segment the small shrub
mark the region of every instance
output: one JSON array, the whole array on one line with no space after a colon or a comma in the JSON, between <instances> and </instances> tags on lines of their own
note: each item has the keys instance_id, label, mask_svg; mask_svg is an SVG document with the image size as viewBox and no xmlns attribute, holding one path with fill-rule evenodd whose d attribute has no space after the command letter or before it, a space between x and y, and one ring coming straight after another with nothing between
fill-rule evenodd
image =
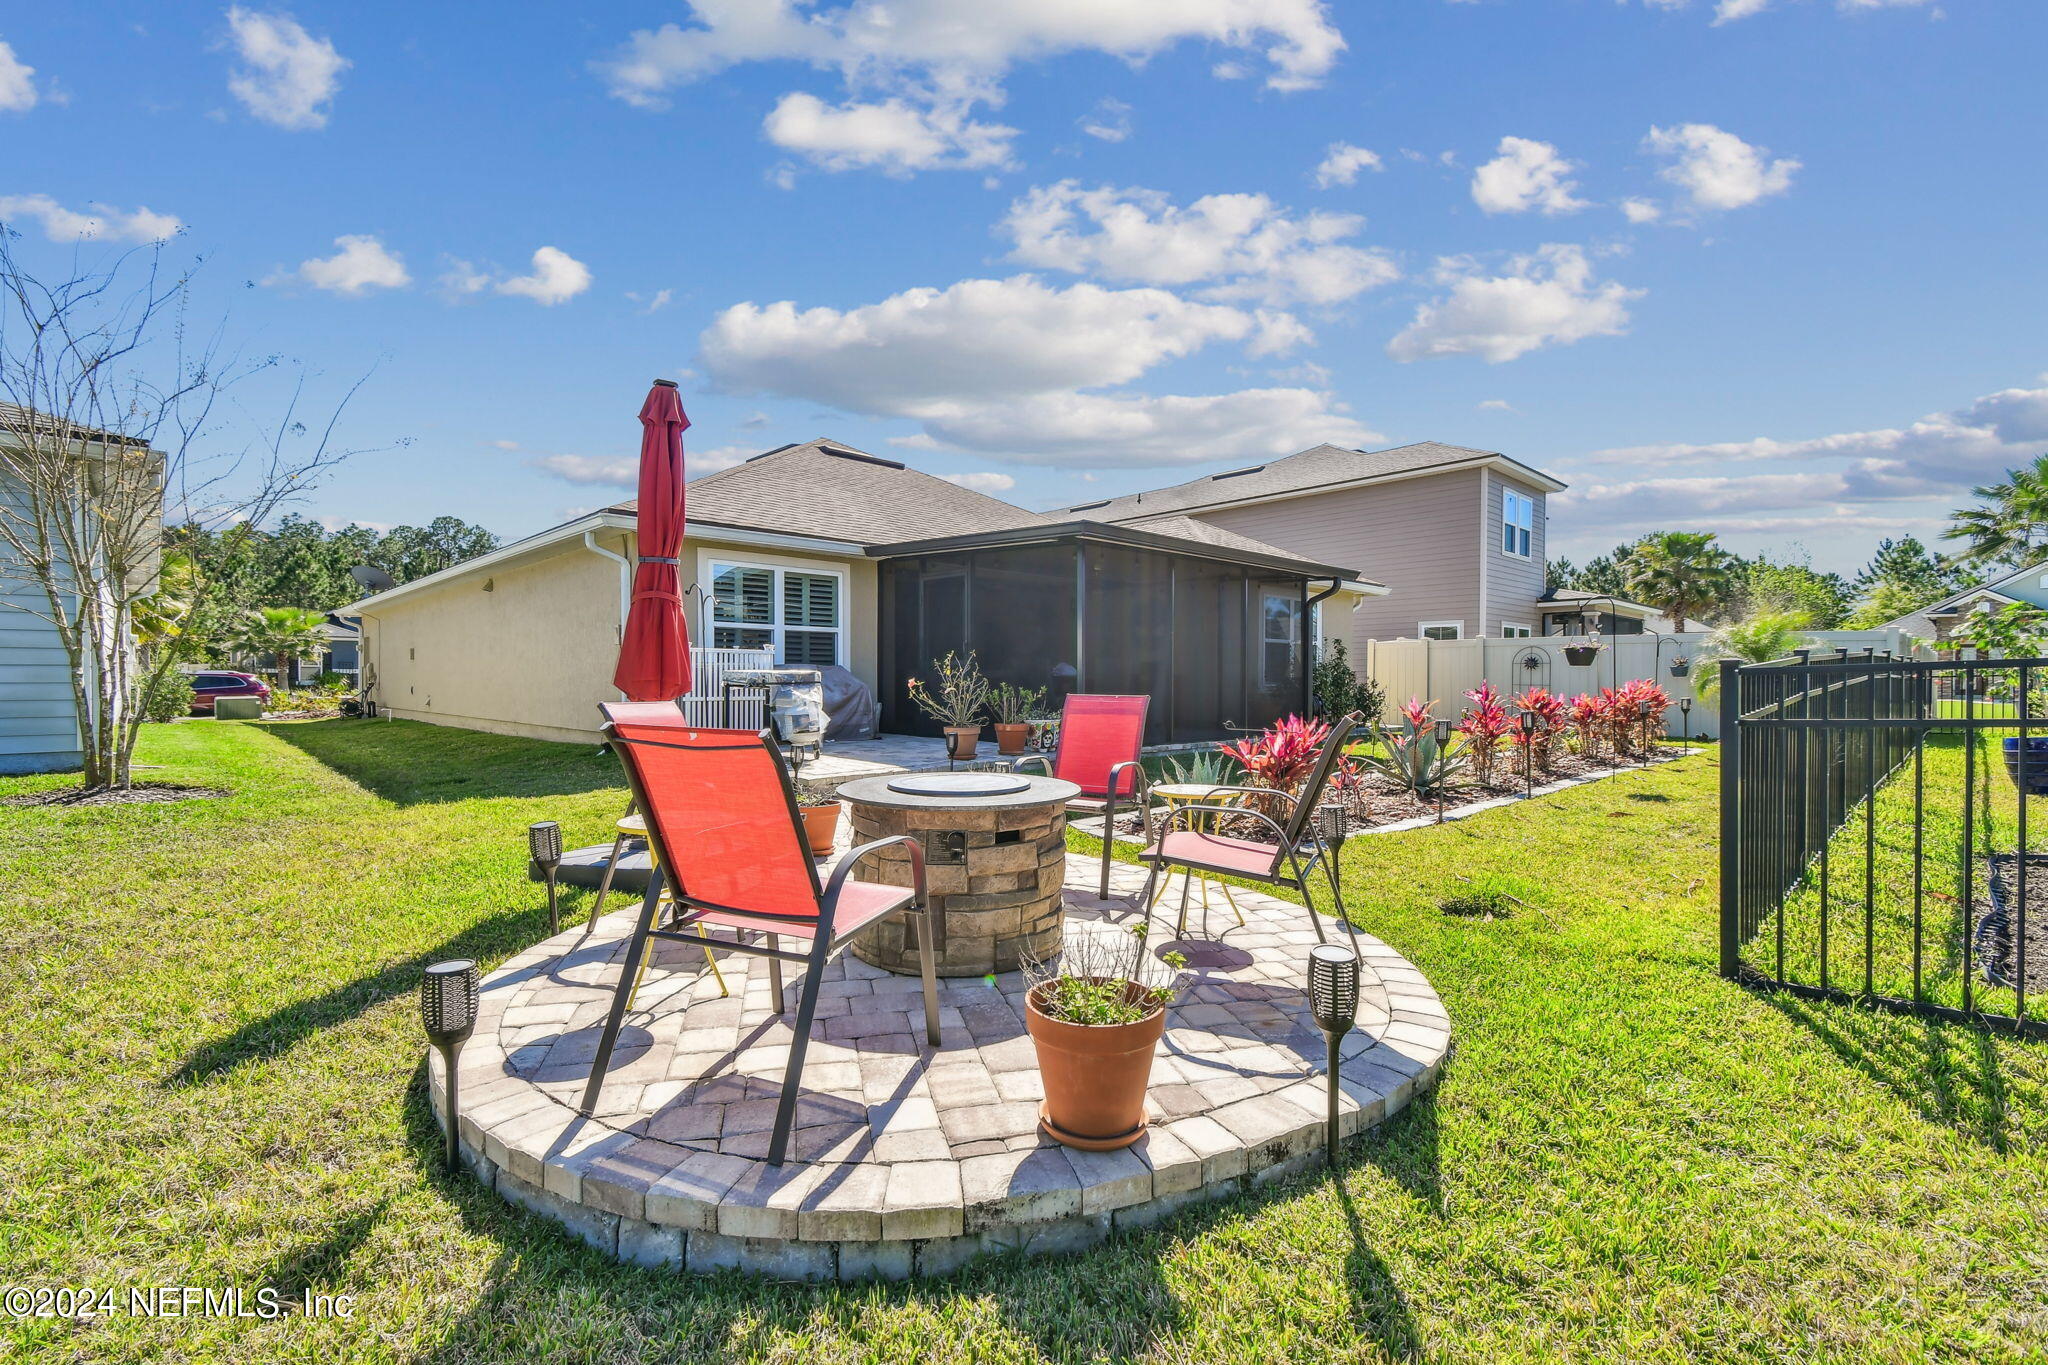
<instances>
[{"instance_id":1,"label":"small shrub","mask_svg":"<svg viewBox=\"0 0 2048 1365\"><path fill-rule=\"evenodd\" d=\"M172 671L160 675L150 683L141 700L141 707L146 722L165 723L191 714L194 698L194 689L191 676Z\"/></svg>"},{"instance_id":2,"label":"small shrub","mask_svg":"<svg viewBox=\"0 0 2048 1365\"><path fill-rule=\"evenodd\" d=\"M1355 711L1363 718L1365 728L1369 730L1377 724L1385 705L1384 692L1375 681L1359 678L1350 660L1347 647L1341 639L1334 639L1327 642L1319 653L1312 672L1312 687L1318 716L1332 720Z\"/></svg>"},{"instance_id":3,"label":"small shrub","mask_svg":"<svg viewBox=\"0 0 2048 1365\"><path fill-rule=\"evenodd\" d=\"M1240 763L1254 784L1291 794L1308 777L1332 728L1327 722L1288 715L1256 737L1221 747L1221 752Z\"/></svg>"},{"instance_id":4,"label":"small shrub","mask_svg":"<svg viewBox=\"0 0 2048 1365\"><path fill-rule=\"evenodd\" d=\"M1500 743L1516 730L1516 722L1503 703L1502 693L1490 682L1482 682L1479 687L1464 694L1472 704L1457 727L1465 735L1471 762L1478 782L1482 785L1490 785Z\"/></svg>"}]
</instances>

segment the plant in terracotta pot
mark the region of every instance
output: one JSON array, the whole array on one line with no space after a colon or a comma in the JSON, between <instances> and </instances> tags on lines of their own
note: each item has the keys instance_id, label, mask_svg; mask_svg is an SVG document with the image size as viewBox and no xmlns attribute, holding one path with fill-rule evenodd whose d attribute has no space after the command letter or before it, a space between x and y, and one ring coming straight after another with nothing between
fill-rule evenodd
<instances>
[{"instance_id":1,"label":"plant in terracotta pot","mask_svg":"<svg viewBox=\"0 0 2048 1365\"><path fill-rule=\"evenodd\" d=\"M1005 682L992 688L989 704L993 719L999 754L1009 756L1023 753L1030 739L1032 730L1031 717L1045 695L1045 688L1029 689Z\"/></svg>"},{"instance_id":2,"label":"plant in terracotta pot","mask_svg":"<svg viewBox=\"0 0 2048 1365\"><path fill-rule=\"evenodd\" d=\"M828 857L833 851L842 806L832 784L806 779L797 779L794 784L796 803L805 828L809 851L816 857Z\"/></svg>"},{"instance_id":3,"label":"plant in terracotta pot","mask_svg":"<svg viewBox=\"0 0 2048 1365\"><path fill-rule=\"evenodd\" d=\"M963 659L951 650L943 658L933 661L934 682L930 685L913 677L907 684L908 696L914 705L941 724L945 732L949 757L958 760L974 759L984 716L990 700L990 685L979 669L975 654L970 650Z\"/></svg>"},{"instance_id":4,"label":"plant in terracotta pot","mask_svg":"<svg viewBox=\"0 0 2048 1365\"><path fill-rule=\"evenodd\" d=\"M1146 1129L1146 1096L1153 1056L1163 1033L1166 1009L1179 990L1187 958L1175 951L1154 960L1146 951L1146 925L1139 924L1123 935L1111 930L1073 933L1066 941L1057 966L1027 959L1026 1025L1036 1049L1045 1092L1040 1113L1041 1129L1063 1144L1085 1150L1113 1150L1134 1144Z\"/></svg>"}]
</instances>

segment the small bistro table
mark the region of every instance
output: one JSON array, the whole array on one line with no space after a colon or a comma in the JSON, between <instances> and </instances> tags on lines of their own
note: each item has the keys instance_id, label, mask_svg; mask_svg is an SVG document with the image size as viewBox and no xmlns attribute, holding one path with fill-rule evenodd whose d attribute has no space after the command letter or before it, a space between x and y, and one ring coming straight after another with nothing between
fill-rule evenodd
<instances>
[{"instance_id":1,"label":"small bistro table","mask_svg":"<svg viewBox=\"0 0 2048 1365\"><path fill-rule=\"evenodd\" d=\"M913 773L863 778L841 784L838 794L848 805L854 844L908 833L923 845L938 975L956 977L1015 971L1024 957L1044 959L1058 952L1063 943L1062 890L1066 859L1066 803L1081 792L1074 783L1045 777L983 773ZM872 926L853 940L848 951L863 961L901 974L917 974L920 970L917 938L904 918L895 918ZM862 861L856 876L895 885L911 884L910 853L899 844Z\"/></svg>"}]
</instances>

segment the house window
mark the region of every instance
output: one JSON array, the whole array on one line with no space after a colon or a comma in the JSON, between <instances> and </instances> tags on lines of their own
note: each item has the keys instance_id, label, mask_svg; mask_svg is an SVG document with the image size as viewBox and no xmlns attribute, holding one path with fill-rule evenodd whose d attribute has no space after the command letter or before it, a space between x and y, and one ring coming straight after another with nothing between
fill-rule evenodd
<instances>
[{"instance_id":1,"label":"house window","mask_svg":"<svg viewBox=\"0 0 2048 1365\"><path fill-rule=\"evenodd\" d=\"M1262 684L1269 689L1287 686L1296 679L1300 637L1301 601L1290 595L1264 594L1262 605Z\"/></svg>"},{"instance_id":2,"label":"house window","mask_svg":"<svg viewBox=\"0 0 2048 1365\"><path fill-rule=\"evenodd\" d=\"M843 663L844 593L840 575L715 562L712 566L713 646L719 648L765 649L771 652L779 665L819 667Z\"/></svg>"},{"instance_id":3,"label":"house window","mask_svg":"<svg viewBox=\"0 0 2048 1365\"><path fill-rule=\"evenodd\" d=\"M1504 553L1524 558L1532 557L1534 510L1534 500L1526 495L1510 489L1503 492L1503 528L1502 549Z\"/></svg>"},{"instance_id":4,"label":"house window","mask_svg":"<svg viewBox=\"0 0 2048 1365\"><path fill-rule=\"evenodd\" d=\"M1502 622L1500 626L1500 634L1502 638L1531 638L1534 633L1531 627L1525 624Z\"/></svg>"},{"instance_id":5,"label":"house window","mask_svg":"<svg viewBox=\"0 0 2048 1365\"><path fill-rule=\"evenodd\" d=\"M1463 638L1463 621L1425 621L1418 624L1418 638L1441 640L1454 640Z\"/></svg>"}]
</instances>

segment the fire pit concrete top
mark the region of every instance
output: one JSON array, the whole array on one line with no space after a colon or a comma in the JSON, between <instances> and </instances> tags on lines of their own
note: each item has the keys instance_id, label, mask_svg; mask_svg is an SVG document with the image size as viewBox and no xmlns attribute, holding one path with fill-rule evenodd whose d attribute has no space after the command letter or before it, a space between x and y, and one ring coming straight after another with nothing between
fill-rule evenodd
<instances>
[{"instance_id":1,"label":"fire pit concrete top","mask_svg":"<svg viewBox=\"0 0 2048 1365\"><path fill-rule=\"evenodd\" d=\"M861 778L842 784L837 792L841 799L858 805L916 810L1000 810L1062 803L1080 795L1080 788L1072 782L1037 776L1021 776L1017 779L1026 784L1022 789L1005 794L981 795L966 790L935 795L902 792L892 789L890 777ZM962 778L988 776L983 774L958 774ZM942 775L924 774L928 778Z\"/></svg>"}]
</instances>

